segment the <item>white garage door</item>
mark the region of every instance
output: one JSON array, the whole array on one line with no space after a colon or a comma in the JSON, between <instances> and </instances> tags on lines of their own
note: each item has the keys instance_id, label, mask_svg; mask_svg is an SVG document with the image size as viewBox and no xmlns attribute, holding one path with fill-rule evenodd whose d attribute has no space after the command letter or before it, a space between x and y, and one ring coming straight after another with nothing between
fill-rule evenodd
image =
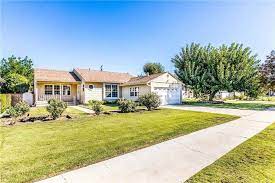
<instances>
[{"instance_id":1,"label":"white garage door","mask_svg":"<svg viewBox=\"0 0 275 183\"><path fill-rule=\"evenodd\" d=\"M156 87L155 89L154 87L154 92L158 94L156 95L159 95L161 100L161 105L176 104L180 104L181 102L181 92L180 88L168 88L160 87Z\"/></svg>"}]
</instances>

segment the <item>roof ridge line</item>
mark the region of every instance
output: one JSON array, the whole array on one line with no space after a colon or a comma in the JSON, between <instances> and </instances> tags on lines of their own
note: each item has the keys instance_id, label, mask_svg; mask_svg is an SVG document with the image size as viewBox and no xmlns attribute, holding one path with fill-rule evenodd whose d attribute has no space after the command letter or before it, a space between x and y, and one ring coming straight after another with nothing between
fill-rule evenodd
<instances>
[{"instance_id":1,"label":"roof ridge line","mask_svg":"<svg viewBox=\"0 0 275 183\"><path fill-rule=\"evenodd\" d=\"M79 68L75 68L73 69L84 70L91 71L102 72L115 73L123 74L127 74L131 75L131 74L127 72L123 72L111 71L106 71L102 70L104 71L92 69L83 69Z\"/></svg>"}]
</instances>

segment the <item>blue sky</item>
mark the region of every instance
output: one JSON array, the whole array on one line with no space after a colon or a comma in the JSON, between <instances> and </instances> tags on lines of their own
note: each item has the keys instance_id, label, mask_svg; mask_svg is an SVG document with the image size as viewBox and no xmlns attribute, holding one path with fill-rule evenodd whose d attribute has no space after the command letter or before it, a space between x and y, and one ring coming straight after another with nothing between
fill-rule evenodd
<instances>
[{"instance_id":1,"label":"blue sky","mask_svg":"<svg viewBox=\"0 0 275 183\"><path fill-rule=\"evenodd\" d=\"M23 1L3 0L1 6L1 57L7 57L13 54L17 56L28 56L33 59L35 67L57 69L70 70L74 67L98 69L103 64L104 70L128 72L132 74L140 74L144 63L154 61L162 63L169 72L174 70L171 58L179 52L181 47L194 42L205 44L211 43L216 46L222 44L229 44L233 42L241 43L252 48L253 52L259 55L258 59L263 59L275 46L275 2L269 1L212 1L146 2L127 2L57 1Z\"/></svg>"}]
</instances>

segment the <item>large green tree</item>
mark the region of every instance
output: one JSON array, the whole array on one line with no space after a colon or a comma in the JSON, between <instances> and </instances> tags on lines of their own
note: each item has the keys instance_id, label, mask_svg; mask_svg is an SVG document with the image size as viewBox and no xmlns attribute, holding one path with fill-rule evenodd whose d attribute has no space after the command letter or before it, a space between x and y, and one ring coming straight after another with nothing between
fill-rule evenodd
<instances>
[{"instance_id":1,"label":"large green tree","mask_svg":"<svg viewBox=\"0 0 275 183\"><path fill-rule=\"evenodd\" d=\"M1 61L0 66L0 77L1 77L5 80L5 84L1 87L1 92L6 93L22 93L28 91L32 85L33 81L33 75L34 73L33 64L32 60L27 57L24 58L12 56L6 59L4 57Z\"/></svg>"},{"instance_id":2,"label":"large green tree","mask_svg":"<svg viewBox=\"0 0 275 183\"><path fill-rule=\"evenodd\" d=\"M164 72L165 69L163 65L159 63L147 63L143 66L143 70L146 75L148 73L149 75L153 74L160 73Z\"/></svg>"},{"instance_id":3,"label":"large green tree","mask_svg":"<svg viewBox=\"0 0 275 183\"><path fill-rule=\"evenodd\" d=\"M266 90L268 90L275 91L275 50L273 50L266 58L265 62L261 65L261 81L262 87Z\"/></svg>"},{"instance_id":4,"label":"large green tree","mask_svg":"<svg viewBox=\"0 0 275 183\"><path fill-rule=\"evenodd\" d=\"M245 92L247 95L255 97L258 93L259 85L258 64L259 62L248 47L244 48L243 45L234 43L229 46L223 45L217 48L209 44L208 46L203 46L193 43L182 48L181 52L172 59L176 69L175 72L179 79L193 90L197 97L204 95L209 96L209 100L213 100L216 93L223 90L231 92L234 91Z\"/></svg>"}]
</instances>

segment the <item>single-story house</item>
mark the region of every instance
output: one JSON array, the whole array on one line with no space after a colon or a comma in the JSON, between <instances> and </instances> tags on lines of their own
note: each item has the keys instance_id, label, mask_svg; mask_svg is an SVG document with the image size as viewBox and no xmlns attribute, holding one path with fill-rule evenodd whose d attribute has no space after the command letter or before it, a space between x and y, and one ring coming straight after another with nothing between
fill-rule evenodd
<instances>
[{"instance_id":1,"label":"single-story house","mask_svg":"<svg viewBox=\"0 0 275 183\"><path fill-rule=\"evenodd\" d=\"M220 91L214 96L220 99L232 98L241 96L241 95L245 93L241 92L232 92L224 91Z\"/></svg>"},{"instance_id":2,"label":"single-story house","mask_svg":"<svg viewBox=\"0 0 275 183\"><path fill-rule=\"evenodd\" d=\"M172 75L168 73L162 73L145 76L134 77L128 73L111 72L86 69L79 69L77 68L72 71L64 71L44 69L35 69L34 76L34 95L36 105L42 105L46 104L48 100L53 98L64 101L70 104L86 103L90 100L104 100L111 101L116 100L119 98L124 98L136 101L139 96L147 93L154 92L160 96L162 105L171 104L177 104L181 103L182 97L182 84Z\"/></svg>"}]
</instances>

